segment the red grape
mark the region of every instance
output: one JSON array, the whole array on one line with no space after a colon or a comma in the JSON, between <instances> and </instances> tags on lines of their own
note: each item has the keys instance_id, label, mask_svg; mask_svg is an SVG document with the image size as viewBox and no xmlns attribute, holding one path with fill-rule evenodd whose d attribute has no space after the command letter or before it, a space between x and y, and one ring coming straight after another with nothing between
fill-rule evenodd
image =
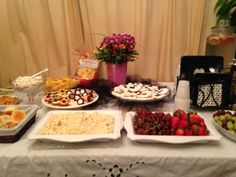
<instances>
[{"instance_id":1,"label":"red grape","mask_svg":"<svg viewBox=\"0 0 236 177\"><path fill-rule=\"evenodd\" d=\"M166 114L162 112L157 112L153 113L150 111L146 110L142 108L140 108L136 111L136 115L134 116L133 123L135 134L144 135L169 135L173 134L171 128L171 116L170 114Z\"/></svg>"}]
</instances>

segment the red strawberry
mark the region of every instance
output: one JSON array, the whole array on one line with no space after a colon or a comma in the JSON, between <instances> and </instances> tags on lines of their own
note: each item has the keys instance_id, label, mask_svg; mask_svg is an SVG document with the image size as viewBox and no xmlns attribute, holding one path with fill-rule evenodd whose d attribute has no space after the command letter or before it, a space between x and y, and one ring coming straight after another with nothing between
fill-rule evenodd
<instances>
[{"instance_id":1,"label":"red strawberry","mask_svg":"<svg viewBox=\"0 0 236 177\"><path fill-rule=\"evenodd\" d=\"M181 118L181 112L184 112L182 111L184 110L178 109L172 114L175 116L179 118Z\"/></svg>"},{"instance_id":2,"label":"red strawberry","mask_svg":"<svg viewBox=\"0 0 236 177\"><path fill-rule=\"evenodd\" d=\"M195 124L193 125L192 126L192 130L194 135L198 135L199 133L199 128L201 128L197 125Z\"/></svg>"},{"instance_id":3,"label":"red strawberry","mask_svg":"<svg viewBox=\"0 0 236 177\"><path fill-rule=\"evenodd\" d=\"M201 127L205 129L207 128L205 123L203 119L201 119L200 124Z\"/></svg>"},{"instance_id":4,"label":"red strawberry","mask_svg":"<svg viewBox=\"0 0 236 177\"><path fill-rule=\"evenodd\" d=\"M173 116L177 116L178 118L179 114L180 109L177 109L173 114Z\"/></svg>"},{"instance_id":5,"label":"red strawberry","mask_svg":"<svg viewBox=\"0 0 236 177\"><path fill-rule=\"evenodd\" d=\"M184 111L180 111L181 119L182 120L186 120L187 119L187 115Z\"/></svg>"},{"instance_id":6,"label":"red strawberry","mask_svg":"<svg viewBox=\"0 0 236 177\"><path fill-rule=\"evenodd\" d=\"M173 129L177 129L179 127L180 119L179 118L175 116L176 117L172 117L171 120L171 125Z\"/></svg>"},{"instance_id":7,"label":"red strawberry","mask_svg":"<svg viewBox=\"0 0 236 177\"><path fill-rule=\"evenodd\" d=\"M177 129L175 133L175 135L179 136L183 136L184 134L184 130L182 129Z\"/></svg>"},{"instance_id":8,"label":"red strawberry","mask_svg":"<svg viewBox=\"0 0 236 177\"><path fill-rule=\"evenodd\" d=\"M181 120L179 126L179 128L184 128L182 129L187 128L189 127L189 123L185 120Z\"/></svg>"},{"instance_id":9,"label":"red strawberry","mask_svg":"<svg viewBox=\"0 0 236 177\"><path fill-rule=\"evenodd\" d=\"M194 114L190 114L189 117L191 125L192 124L199 124L200 123L200 119L201 119L199 115Z\"/></svg>"},{"instance_id":10,"label":"red strawberry","mask_svg":"<svg viewBox=\"0 0 236 177\"><path fill-rule=\"evenodd\" d=\"M205 136L209 134L208 133L206 129L202 127L200 127L199 132L200 137L201 136Z\"/></svg>"},{"instance_id":11,"label":"red strawberry","mask_svg":"<svg viewBox=\"0 0 236 177\"><path fill-rule=\"evenodd\" d=\"M184 130L184 135L188 136L192 136L193 132L191 131L193 130L187 129Z\"/></svg>"}]
</instances>

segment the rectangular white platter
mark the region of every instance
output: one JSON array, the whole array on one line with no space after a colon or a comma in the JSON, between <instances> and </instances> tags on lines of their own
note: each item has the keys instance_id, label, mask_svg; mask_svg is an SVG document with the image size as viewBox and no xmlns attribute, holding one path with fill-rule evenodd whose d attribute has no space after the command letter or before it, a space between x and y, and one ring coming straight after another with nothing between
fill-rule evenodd
<instances>
[{"instance_id":1,"label":"rectangular white platter","mask_svg":"<svg viewBox=\"0 0 236 177\"><path fill-rule=\"evenodd\" d=\"M20 109L25 112L26 116L20 123L13 128L0 128L0 134L1 136L5 136L14 135L20 131L27 123L28 122L34 117L37 112L38 106L36 105L23 105L19 104L21 105L1 105L0 107L0 111L2 111L7 107L12 106L17 108Z\"/></svg>"},{"instance_id":2,"label":"rectangular white platter","mask_svg":"<svg viewBox=\"0 0 236 177\"><path fill-rule=\"evenodd\" d=\"M125 128L127 132L127 136L130 140L145 143L162 143L177 144L196 143L204 143L210 141L218 141L220 140L222 136L206 121L205 122L207 127L209 131L209 135L207 136L185 136L165 135L138 135L134 133L133 124L133 122L132 121L135 114L135 112L127 112L126 115L124 124L124 128Z\"/></svg>"},{"instance_id":3,"label":"rectangular white platter","mask_svg":"<svg viewBox=\"0 0 236 177\"><path fill-rule=\"evenodd\" d=\"M82 110L81 111L65 110L58 110L56 111L50 111L43 117L37 122L33 130L29 133L28 138L31 140L44 140L72 143L82 142L93 141L97 142L98 141L106 141L118 139L121 135L120 130L122 129L123 125L123 119L121 115L121 112L116 110L98 110L94 111L90 110L86 111ZM76 134L72 135L72 134L51 135L47 135L39 134L39 132L41 129L47 122L51 116L52 115L56 115L68 113L74 113L76 112L95 113L95 112L106 115L110 115L114 117L114 122L113 133L107 134Z\"/></svg>"}]
</instances>

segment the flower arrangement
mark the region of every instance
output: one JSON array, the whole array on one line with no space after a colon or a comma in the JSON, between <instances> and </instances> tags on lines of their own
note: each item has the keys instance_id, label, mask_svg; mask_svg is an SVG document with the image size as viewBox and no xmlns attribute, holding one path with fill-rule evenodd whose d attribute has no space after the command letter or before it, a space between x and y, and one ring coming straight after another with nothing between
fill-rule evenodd
<instances>
[{"instance_id":1,"label":"flower arrangement","mask_svg":"<svg viewBox=\"0 0 236 177\"><path fill-rule=\"evenodd\" d=\"M132 36L128 34L114 34L114 33L110 36L108 36L104 38L100 45L100 47L98 47L95 53L96 58L106 63L113 63L113 64L129 62L129 61L133 61L137 58L134 56L138 55L138 52L134 49L135 47L135 38Z\"/></svg>"}]
</instances>

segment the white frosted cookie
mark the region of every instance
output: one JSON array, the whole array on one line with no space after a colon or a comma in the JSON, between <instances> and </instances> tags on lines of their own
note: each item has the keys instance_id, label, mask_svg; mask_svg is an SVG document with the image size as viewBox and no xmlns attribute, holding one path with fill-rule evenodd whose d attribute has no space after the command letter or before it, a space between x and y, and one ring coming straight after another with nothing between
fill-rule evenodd
<instances>
[{"instance_id":1,"label":"white frosted cookie","mask_svg":"<svg viewBox=\"0 0 236 177\"><path fill-rule=\"evenodd\" d=\"M114 89L114 93L115 92L119 94L123 93L122 92L122 91L119 87L115 87Z\"/></svg>"},{"instance_id":2,"label":"white frosted cookie","mask_svg":"<svg viewBox=\"0 0 236 177\"><path fill-rule=\"evenodd\" d=\"M158 86L154 86L156 85L149 87L154 91L158 91L159 90Z\"/></svg>"},{"instance_id":3,"label":"white frosted cookie","mask_svg":"<svg viewBox=\"0 0 236 177\"><path fill-rule=\"evenodd\" d=\"M135 84L131 83L128 83L127 86L128 90L132 92L136 92L140 90L142 88L142 84L140 83L133 83Z\"/></svg>"},{"instance_id":4,"label":"white frosted cookie","mask_svg":"<svg viewBox=\"0 0 236 177\"><path fill-rule=\"evenodd\" d=\"M123 93L123 96L126 97L136 97L136 93L127 91Z\"/></svg>"},{"instance_id":5,"label":"white frosted cookie","mask_svg":"<svg viewBox=\"0 0 236 177\"><path fill-rule=\"evenodd\" d=\"M165 88L160 88L162 89L159 89L157 93L160 94L168 94L169 93L169 89Z\"/></svg>"},{"instance_id":6,"label":"white frosted cookie","mask_svg":"<svg viewBox=\"0 0 236 177\"><path fill-rule=\"evenodd\" d=\"M124 92L128 91L128 89L125 85L121 85L117 87L121 90L120 91Z\"/></svg>"}]
</instances>

